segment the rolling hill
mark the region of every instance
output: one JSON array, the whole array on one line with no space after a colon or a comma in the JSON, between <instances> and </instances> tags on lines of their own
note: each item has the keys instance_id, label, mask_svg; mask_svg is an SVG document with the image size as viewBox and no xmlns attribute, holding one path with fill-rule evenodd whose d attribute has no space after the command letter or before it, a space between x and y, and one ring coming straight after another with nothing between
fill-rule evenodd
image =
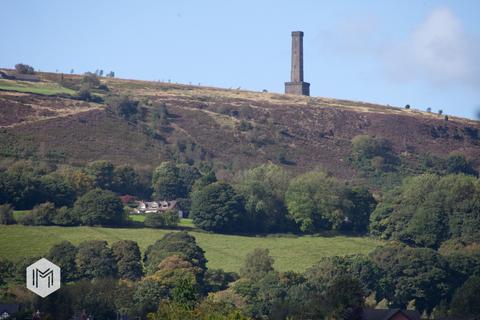
<instances>
[{"instance_id":1,"label":"rolling hill","mask_svg":"<svg viewBox=\"0 0 480 320\"><path fill-rule=\"evenodd\" d=\"M127 120L113 113L103 104L82 101L74 98L62 84L79 82L82 76L65 74L60 82L58 74L39 73L40 82L34 83L6 80L0 80L0 158L31 158L75 165L82 165L92 160L105 159L118 163L129 163L140 169L150 170L163 160L176 159L187 161L212 161L219 173L228 176L234 171L267 162L277 163L294 172L302 172L320 166L340 178L351 178L357 174L349 161L352 138L358 135L368 135L389 140L394 152L409 162L417 162L420 155L429 153L443 157L452 152L460 152L473 161L477 169L480 164L480 143L479 122L451 116L446 120L444 116L412 109L397 108L367 103L326 98L295 96L263 92L255 92L112 78L101 78L110 91L95 93L100 97L108 94L127 95L141 102L142 116L134 121Z\"/></svg>"}]
</instances>

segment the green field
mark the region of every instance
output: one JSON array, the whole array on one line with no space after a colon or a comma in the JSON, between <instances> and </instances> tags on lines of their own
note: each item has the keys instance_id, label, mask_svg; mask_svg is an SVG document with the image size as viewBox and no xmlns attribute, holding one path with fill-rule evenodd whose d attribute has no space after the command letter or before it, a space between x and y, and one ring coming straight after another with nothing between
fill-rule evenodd
<instances>
[{"instance_id":1,"label":"green field","mask_svg":"<svg viewBox=\"0 0 480 320\"><path fill-rule=\"evenodd\" d=\"M32 82L17 81L7 80L0 80L0 90L5 90L21 92L29 93L33 93L46 95L67 94L73 95L76 91L63 87L56 83Z\"/></svg>"},{"instance_id":2,"label":"green field","mask_svg":"<svg viewBox=\"0 0 480 320\"><path fill-rule=\"evenodd\" d=\"M194 231L189 232L196 238L200 246L205 250L209 268L222 268L228 271L238 271L247 253L258 247L270 249L271 254L275 260L275 266L278 270L287 271L285 270L303 271L323 256L342 255L361 253L366 254L383 242L364 237L335 236L331 237L305 236L297 237L281 236L257 237L237 236L213 234ZM117 240L124 239L134 240L138 242L142 250L172 230L164 230L144 228L116 228L82 227L33 226L11 225L9 226L0 226L0 257L14 260L27 256L37 256L44 255L52 245L63 240L68 240L75 244L86 240L101 239L106 240L110 243Z\"/></svg>"}]
</instances>

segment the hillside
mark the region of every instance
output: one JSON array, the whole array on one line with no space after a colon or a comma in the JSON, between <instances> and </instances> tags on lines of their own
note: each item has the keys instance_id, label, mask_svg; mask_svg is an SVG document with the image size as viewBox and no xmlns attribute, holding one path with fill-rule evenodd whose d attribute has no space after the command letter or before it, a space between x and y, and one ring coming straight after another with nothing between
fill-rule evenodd
<instances>
[{"instance_id":1,"label":"hillside","mask_svg":"<svg viewBox=\"0 0 480 320\"><path fill-rule=\"evenodd\" d=\"M360 102L314 97L295 96L143 81L102 78L102 82L108 86L110 94L128 95L142 102L143 114L139 121L128 121L109 111L103 104L74 100L68 89L58 84L58 74L40 73L41 82L33 83L5 80L0 80L0 156L7 158L32 158L79 165L98 159L107 159L117 163L127 163L149 170L163 160L175 158L190 161L212 160L219 172L228 175L233 171L268 162L280 163L291 171L300 172L320 166L341 178L349 178L357 174L348 160L353 137L364 134L384 138L390 141L394 152L408 161L415 162L421 155L429 153L444 157L452 152L460 151L479 168L480 150L479 122L450 116L448 120L437 114ZM62 83L80 81L81 76L65 75ZM158 124L158 115L164 113L162 123Z\"/></svg>"}]
</instances>

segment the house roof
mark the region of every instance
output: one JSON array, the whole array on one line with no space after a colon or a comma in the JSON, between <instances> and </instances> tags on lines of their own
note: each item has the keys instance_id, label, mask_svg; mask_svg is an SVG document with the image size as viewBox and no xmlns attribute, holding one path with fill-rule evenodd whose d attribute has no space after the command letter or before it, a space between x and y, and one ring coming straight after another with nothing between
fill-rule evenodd
<instances>
[{"instance_id":1,"label":"house roof","mask_svg":"<svg viewBox=\"0 0 480 320\"><path fill-rule=\"evenodd\" d=\"M403 314L406 317L411 320L420 320L421 316L419 312L413 310L391 309L364 309L361 316L360 320L389 320L399 313Z\"/></svg>"}]
</instances>

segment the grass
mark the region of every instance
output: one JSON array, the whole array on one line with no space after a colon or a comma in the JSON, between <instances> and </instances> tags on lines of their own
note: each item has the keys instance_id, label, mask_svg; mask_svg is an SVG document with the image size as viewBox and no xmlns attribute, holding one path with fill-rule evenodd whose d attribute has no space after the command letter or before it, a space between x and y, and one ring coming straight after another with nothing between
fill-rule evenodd
<instances>
[{"instance_id":1,"label":"grass","mask_svg":"<svg viewBox=\"0 0 480 320\"><path fill-rule=\"evenodd\" d=\"M192 219L183 218L185 219L181 219L178 225L178 226L183 228L184 229L188 228L193 229L195 228ZM145 215L137 214L130 214L129 217L131 221L141 223L145 221Z\"/></svg>"},{"instance_id":2,"label":"grass","mask_svg":"<svg viewBox=\"0 0 480 320\"><path fill-rule=\"evenodd\" d=\"M25 215L30 213L32 211L30 210L14 210L13 216L15 220L16 220L21 217Z\"/></svg>"},{"instance_id":3,"label":"grass","mask_svg":"<svg viewBox=\"0 0 480 320\"><path fill-rule=\"evenodd\" d=\"M26 93L33 93L46 95L67 94L73 95L76 91L63 87L56 83L44 82L30 82L7 80L0 80L0 90L4 90L21 92Z\"/></svg>"},{"instance_id":4,"label":"grass","mask_svg":"<svg viewBox=\"0 0 480 320\"><path fill-rule=\"evenodd\" d=\"M268 248L275 261L275 267L279 270L303 271L324 256L344 255L360 253L365 255L383 242L364 237L339 236L331 237L307 236L296 237L286 236L253 237L213 234L195 231L188 232L195 237L199 245L205 250L209 268L222 268L227 271L238 271L242 264L247 253L258 247L263 248ZM115 241L123 239L136 240L143 251L149 245L153 243L171 230L140 228L65 227L49 226L33 226L11 225L9 226L0 226L0 258L15 260L29 256L38 256L45 255L51 246L63 240L68 240L75 244L88 240L107 240L110 244ZM188 220L184 219L181 224L190 224Z\"/></svg>"},{"instance_id":5,"label":"grass","mask_svg":"<svg viewBox=\"0 0 480 320\"><path fill-rule=\"evenodd\" d=\"M131 214L130 216L129 214L129 219L134 222L144 222L145 218L145 215L137 214Z\"/></svg>"}]
</instances>

